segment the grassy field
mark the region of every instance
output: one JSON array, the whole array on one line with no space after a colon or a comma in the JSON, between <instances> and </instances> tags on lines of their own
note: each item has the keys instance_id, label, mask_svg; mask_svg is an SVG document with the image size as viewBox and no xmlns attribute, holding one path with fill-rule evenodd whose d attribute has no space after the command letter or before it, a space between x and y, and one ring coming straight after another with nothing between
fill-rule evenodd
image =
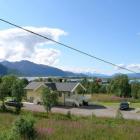
<instances>
[{"instance_id":1,"label":"grassy field","mask_svg":"<svg viewBox=\"0 0 140 140\"><path fill-rule=\"evenodd\" d=\"M105 106L118 107L119 107L120 102L125 100L130 102L130 107L133 108L140 108L140 100L138 100L130 98L123 98L117 97L113 95L105 94L93 94L91 100L91 102L97 104Z\"/></svg>"},{"instance_id":2,"label":"grassy field","mask_svg":"<svg viewBox=\"0 0 140 140\"><path fill-rule=\"evenodd\" d=\"M111 102L116 103L126 100L132 102L140 102L140 100L135 99L131 98L122 98L114 95L108 94L104 94L98 93L100 94L92 94L91 99L91 101L107 102Z\"/></svg>"},{"instance_id":3,"label":"grassy field","mask_svg":"<svg viewBox=\"0 0 140 140\"><path fill-rule=\"evenodd\" d=\"M118 119L104 118L96 118L95 116L87 117L80 117L72 116L70 119L67 115L53 114L48 117L45 113L35 113L34 111L33 115L34 115L36 119L36 123L35 127L39 135L36 140L139 140L140 138L140 121ZM13 114L7 113L0 113L0 136L5 132L10 130L14 121L16 120L18 116ZM5 139L0 139L0 140L4 140Z\"/></svg>"}]
</instances>

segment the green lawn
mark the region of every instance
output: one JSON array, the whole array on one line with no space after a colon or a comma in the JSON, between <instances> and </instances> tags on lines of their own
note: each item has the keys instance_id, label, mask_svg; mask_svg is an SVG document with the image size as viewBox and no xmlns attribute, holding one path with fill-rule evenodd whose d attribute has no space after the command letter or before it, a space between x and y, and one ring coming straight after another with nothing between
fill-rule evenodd
<instances>
[{"instance_id":1,"label":"green lawn","mask_svg":"<svg viewBox=\"0 0 140 140\"><path fill-rule=\"evenodd\" d=\"M94 102L94 104L97 104L105 106L113 107L118 108L120 103L106 102ZM130 103L130 107L133 108L140 108L140 103Z\"/></svg>"},{"instance_id":2,"label":"green lawn","mask_svg":"<svg viewBox=\"0 0 140 140\"><path fill-rule=\"evenodd\" d=\"M139 140L140 138L140 121L128 120L123 120L107 118L88 117L79 117L73 116L70 120L66 115L54 114L50 115L49 119L45 113L33 113L36 119L36 125L35 125L37 132L38 130L39 136L35 139L38 140ZM12 126L13 122L17 119L18 116L7 113L0 113L0 136L5 131L9 131Z\"/></svg>"},{"instance_id":3,"label":"green lawn","mask_svg":"<svg viewBox=\"0 0 140 140\"><path fill-rule=\"evenodd\" d=\"M118 108L121 101L122 101L126 100L130 102L130 107L133 108L140 108L140 100L133 99L129 98L124 99L124 98L117 97L113 95L105 94L93 94L91 100L91 101L93 104L97 104L105 106L117 107Z\"/></svg>"}]
</instances>

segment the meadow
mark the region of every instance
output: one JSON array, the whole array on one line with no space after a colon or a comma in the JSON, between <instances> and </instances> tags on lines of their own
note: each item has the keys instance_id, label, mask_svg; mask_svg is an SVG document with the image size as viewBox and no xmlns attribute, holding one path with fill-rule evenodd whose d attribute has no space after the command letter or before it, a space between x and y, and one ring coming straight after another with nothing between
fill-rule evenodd
<instances>
[{"instance_id":1,"label":"meadow","mask_svg":"<svg viewBox=\"0 0 140 140\"><path fill-rule=\"evenodd\" d=\"M131 102L130 103L130 107L133 108L140 108L140 100L131 98L124 98L118 97L114 95L110 94L105 94L100 93L96 94L92 94L90 102L94 103L92 104L97 104L105 106L109 106L118 108L120 103L120 102L125 101Z\"/></svg>"},{"instance_id":2,"label":"meadow","mask_svg":"<svg viewBox=\"0 0 140 140\"><path fill-rule=\"evenodd\" d=\"M139 140L140 136L140 121L131 120L127 120L115 118L98 118L94 116L86 117L79 117L68 114L64 115L60 114L51 114L47 115L46 113L30 112L35 118L36 120L35 128L39 135L36 138L36 140L88 140ZM0 113L0 140L6 140L6 136L4 139L1 136L5 134L7 136L13 126L13 122L20 116L14 114L8 113ZM23 115L27 112L22 112L21 115Z\"/></svg>"}]
</instances>

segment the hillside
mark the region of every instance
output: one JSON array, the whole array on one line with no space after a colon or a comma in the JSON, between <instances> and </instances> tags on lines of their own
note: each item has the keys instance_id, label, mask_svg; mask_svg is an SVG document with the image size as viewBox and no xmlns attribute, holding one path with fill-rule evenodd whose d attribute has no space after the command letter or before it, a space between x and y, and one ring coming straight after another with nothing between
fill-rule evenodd
<instances>
[{"instance_id":1,"label":"hillside","mask_svg":"<svg viewBox=\"0 0 140 140\"><path fill-rule=\"evenodd\" d=\"M65 71L62 70L57 68L45 65L39 64L34 63L29 61L23 60L24 61L13 62L5 61L1 62L1 64L10 69L15 69L24 76L66 76L64 77L69 76L82 76L85 74L76 74L71 72Z\"/></svg>"},{"instance_id":2,"label":"hillside","mask_svg":"<svg viewBox=\"0 0 140 140\"><path fill-rule=\"evenodd\" d=\"M9 69L1 64L0 65L0 76L3 75L7 74L9 70L7 70Z\"/></svg>"},{"instance_id":3,"label":"hillside","mask_svg":"<svg viewBox=\"0 0 140 140\"><path fill-rule=\"evenodd\" d=\"M21 60L23 61L12 62L6 61L0 62L0 75L10 74L14 74L22 76L34 77L45 76L43 77L52 76L56 76L67 77L71 76L72 77L76 77L80 76L83 77L87 76L90 77L107 78L111 78L117 75L121 74L122 73L117 73L112 75L108 75L97 73L76 73L68 71L64 71L60 69L46 65L38 64L25 60ZM135 78L140 78L140 73L127 73L128 77L132 79Z\"/></svg>"}]
</instances>

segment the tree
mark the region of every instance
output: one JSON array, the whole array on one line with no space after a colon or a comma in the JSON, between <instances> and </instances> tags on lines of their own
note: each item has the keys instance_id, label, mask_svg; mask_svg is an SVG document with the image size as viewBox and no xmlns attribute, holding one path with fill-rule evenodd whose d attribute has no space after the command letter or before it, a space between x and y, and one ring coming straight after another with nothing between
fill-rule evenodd
<instances>
[{"instance_id":1,"label":"tree","mask_svg":"<svg viewBox=\"0 0 140 140\"><path fill-rule=\"evenodd\" d=\"M107 85L104 85L102 84L99 90L99 93L107 93Z\"/></svg>"},{"instance_id":2,"label":"tree","mask_svg":"<svg viewBox=\"0 0 140 140\"><path fill-rule=\"evenodd\" d=\"M132 97L136 99L139 98L140 98L140 83L136 81L134 82L132 82L131 85L131 91Z\"/></svg>"},{"instance_id":3,"label":"tree","mask_svg":"<svg viewBox=\"0 0 140 140\"><path fill-rule=\"evenodd\" d=\"M86 89L86 93L90 93L91 89L90 91L90 83L86 77L81 81L81 83Z\"/></svg>"},{"instance_id":4,"label":"tree","mask_svg":"<svg viewBox=\"0 0 140 140\"><path fill-rule=\"evenodd\" d=\"M90 87L90 93L99 93L99 90L101 86L98 82L99 81L93 80L93 82L91 82Z\"/></svg>"},{"instance_id":5,"label":"tree","mask_svg":"<svg viewBox=\"0 0 140 140\"><path fill-rule=\"evenodd\" d=\"M18 79L18 80L15 81L12 87L12 97L14 97L15 101L16 99L17 105L15 106L16 108L16 112L19 113L21 109L21 103L22 99L25 94L24 85L22 81Z\"/></svg>"},{"instance_id":6,"label":"tree","mask_svg":"<svg viewBox=\"0 0 140 140\"><path fill-rule=\"evenodd\" d=\"M43 104L47 112L51 111L52 106L53 106L57 103L58 99L58 93L55 91L50 90L49 88L45 87L44 89L43 87L42 94L42 98Z\"/></svg>"},{"instance_id":7,"label":"tree","mask_svg":"<svg viewBox=\"0 0 140 140\"><path fill-rule=\"evenodd\" d=\"M0 84L2 81L2 77L0 77Z\"/></svg>"},{"instance_id":8,"label":"tree","mask_svg":"<svg viewBox=\"0 0 140 140\"><path fill-rule=\"evenodd\" d=\"M8 96L11 96L12 95L11 90L13 83L15 83L15 82L17 78L18 77L16 77L12 75L7 75L9 76L3 76L2 78L2 82L6 85L7 89L6 87L5 91Z\"/></svg>"},{"instance_id":9,"label":"tree","mask_svg":"<svg viewBox=\"0 0 140 140\"><path fill-rule=\"evenodd\" d=\"M20 82L22 82L24 87L26 87L29 83L28 79L24 78L20 80L22 81Z\"/></svg>"},{"instance_id":10,"label":"tree","mask_svg":"<svg viewBox=\"0 0 140 140\"><path fill-rule=\"evenodd\" d=\"M115 77L111 80L110 86L109 84L108 91L111 93L113 93L117 95L117 96L124 97L130 97L131 95L131 89L129 83L128 76L126 75L119 75Z\"/></svg>"},{"instance_id":11,"label":"tree","mask_svg":"<svg viewBox=\"0 0 140 140\"><path fill-rule=\"evenodd\" d=\"M6 109L5 104L5 99L7 95L7 87L6 82L2 82L0 85L0 99L2 102L2 106L1 106L3 111Z\"/></svg>"},{"instance_id":12,"label":"tree","mask_svg":"<svg viewBox=\"0 0 140 140\"><path fill-rule=\"evenodd\" d=\"M53 82L52 78L49 77L47 80L49 82Z\"/></svg>"}]
</instances>

